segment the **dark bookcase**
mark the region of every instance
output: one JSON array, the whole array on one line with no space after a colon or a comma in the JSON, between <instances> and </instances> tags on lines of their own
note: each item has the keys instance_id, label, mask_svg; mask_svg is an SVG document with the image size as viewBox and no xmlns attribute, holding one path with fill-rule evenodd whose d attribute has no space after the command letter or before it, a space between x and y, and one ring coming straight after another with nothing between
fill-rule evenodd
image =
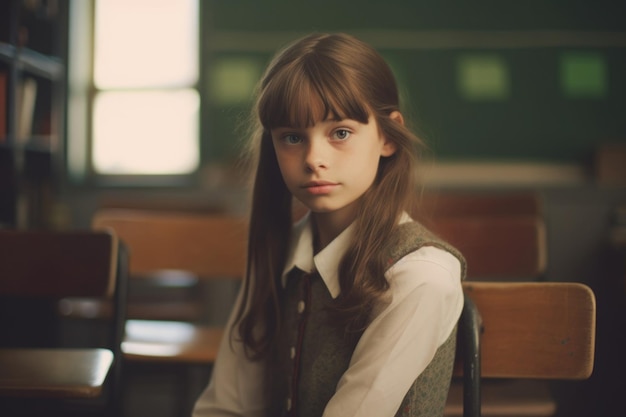
<instances>
[{"instance_id":1,"label":"dark bookcase","mask_svg":"<svg viewBox=\"0 0 626 417\"><path fill-rule=\"evenodd\" d=\"M67 32L68 0L5 0L0 3L0 228L47 228L51 226L51 214L54 203L55 190L59 183L63 170L66 81Z\"/></svg>"}]
</instances>

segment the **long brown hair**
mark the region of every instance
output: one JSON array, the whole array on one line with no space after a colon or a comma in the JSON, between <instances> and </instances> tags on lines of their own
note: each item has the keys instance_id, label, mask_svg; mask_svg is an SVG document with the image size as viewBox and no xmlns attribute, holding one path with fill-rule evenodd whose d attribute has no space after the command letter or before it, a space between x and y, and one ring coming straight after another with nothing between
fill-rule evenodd
<instances>
[{"instance_id":1,"label":"long brown hair","mask_svg":"<svg viewBox=\"0 0 626 417\"><path fill-rule=\"evenodd\" d=\"M273 343L280 326L280 306L278 300L280 281L287 255L292 224L292 197L282 178L273 147L270 130L279 126L308 127L328 117L336 119L353 119L365 124L373 114L382 134L396 145L396 153L380 160L377 178L363 197L356 219L356 235L339 266L340 292L333 307L337 317L350 330L360 330L365 326L372 306L389 287L383 273L388 266L384 251L386 241L393 231L402 212L410 209L415 191L414 177L417 151L422 142L403 124L391 119L390 114L399 109L398 89L392 72L384 60L372 47L347 34L312 34L290 44L273 58L258 86L256 106L252 116L255 124L250 144L253 180L246 278L244 282L244 299L237 313L238 334L245 344L248 356L253 359L261 359Z\"/></svg>"}]
</instances>

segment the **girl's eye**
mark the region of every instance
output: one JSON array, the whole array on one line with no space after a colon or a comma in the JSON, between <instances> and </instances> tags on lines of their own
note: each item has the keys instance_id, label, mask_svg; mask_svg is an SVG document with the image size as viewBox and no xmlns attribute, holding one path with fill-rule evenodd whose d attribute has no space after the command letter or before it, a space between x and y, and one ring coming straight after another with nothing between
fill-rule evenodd
<instances>
[{"instance_id":1,"label":"girl's eye","mask_svg":"<svg viewBox=\"0 0 626 417\"><path fill-rule=\"evenodd\" d=\"M302 142L302 140L299 136L291 134L287 135L286 135L283 137L283 141L288 144L297 144L301 142Z\"/></svg>"},{"instance_id":2,"label":"girl's eye","mask_svg":"<svg viewBox=\"0 0 626 417\"><path fill-rule=\"evenodd\" d=\"M339 140L345 140L349 138L351 134L351 132L345 129L339 129L335 131L333 135L334 137L335 138Z\"/></svg>"}]
</instances>

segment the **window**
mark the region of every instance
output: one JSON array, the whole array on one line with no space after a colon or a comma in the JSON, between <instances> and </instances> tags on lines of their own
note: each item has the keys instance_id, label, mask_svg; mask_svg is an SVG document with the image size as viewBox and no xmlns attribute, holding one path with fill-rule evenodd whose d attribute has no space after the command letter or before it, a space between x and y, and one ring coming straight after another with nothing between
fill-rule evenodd
<instances>
[{"instance_id":1,"label":"window","mask_svg":"<svg viewBox=\"0 0 626 417\"><path fill-rule=\"evenodd\" d=\"M90 155L93 172L99 175L174 175L189 174L197 170L200 160L199 131L200 100L197 88L199 73L199 13L197 0L96 0L94 12L93 98Z\"/></svg>"}]
</instances>

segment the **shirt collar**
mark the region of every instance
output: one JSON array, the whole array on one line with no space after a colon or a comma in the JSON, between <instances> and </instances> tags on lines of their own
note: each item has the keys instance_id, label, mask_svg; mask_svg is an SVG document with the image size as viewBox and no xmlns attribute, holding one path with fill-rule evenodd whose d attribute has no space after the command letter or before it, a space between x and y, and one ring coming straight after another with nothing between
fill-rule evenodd
<instances>
[{"instance_id":1,"label":"shirt collar","mask_svg":"<svg viewBox=\"0 0 626 417\"><path fill-rule=\"evenodd\" d=\"M295 267L306 273L311 273L315 270L319 273L327 288L334 299L339 295L340 291L338 272L339 264L348 247L353 235L353 223L349 226L321 251L317 255L313 256L313 236L312 223L309 212L299 222L294 225L291 238L291 251L287 259L282 276L282 285L286 285L287 274ZM405 211L401 216L399 223L401 224L413 220Z\"/></svg>"},{"instance_id":2,"label":"shirt collar","mask_svg":"<svg viewBox=\"0 0 626 417\"><path fill-rule=\"evenodd\" d=\"M294 267L296 267L306 273L318 272L324 282L332 297L335 298L339 295L340 291L338 272L338 267L352 237L353 231L353 225L349 226L319 253L313 256L313 236L312 223L309 213L304 218L295 225L293 229L291 238L292 246L291 252L287 259L282 277L283 287L286 283L287 275Z\"/></svg>"}]
</instances>

